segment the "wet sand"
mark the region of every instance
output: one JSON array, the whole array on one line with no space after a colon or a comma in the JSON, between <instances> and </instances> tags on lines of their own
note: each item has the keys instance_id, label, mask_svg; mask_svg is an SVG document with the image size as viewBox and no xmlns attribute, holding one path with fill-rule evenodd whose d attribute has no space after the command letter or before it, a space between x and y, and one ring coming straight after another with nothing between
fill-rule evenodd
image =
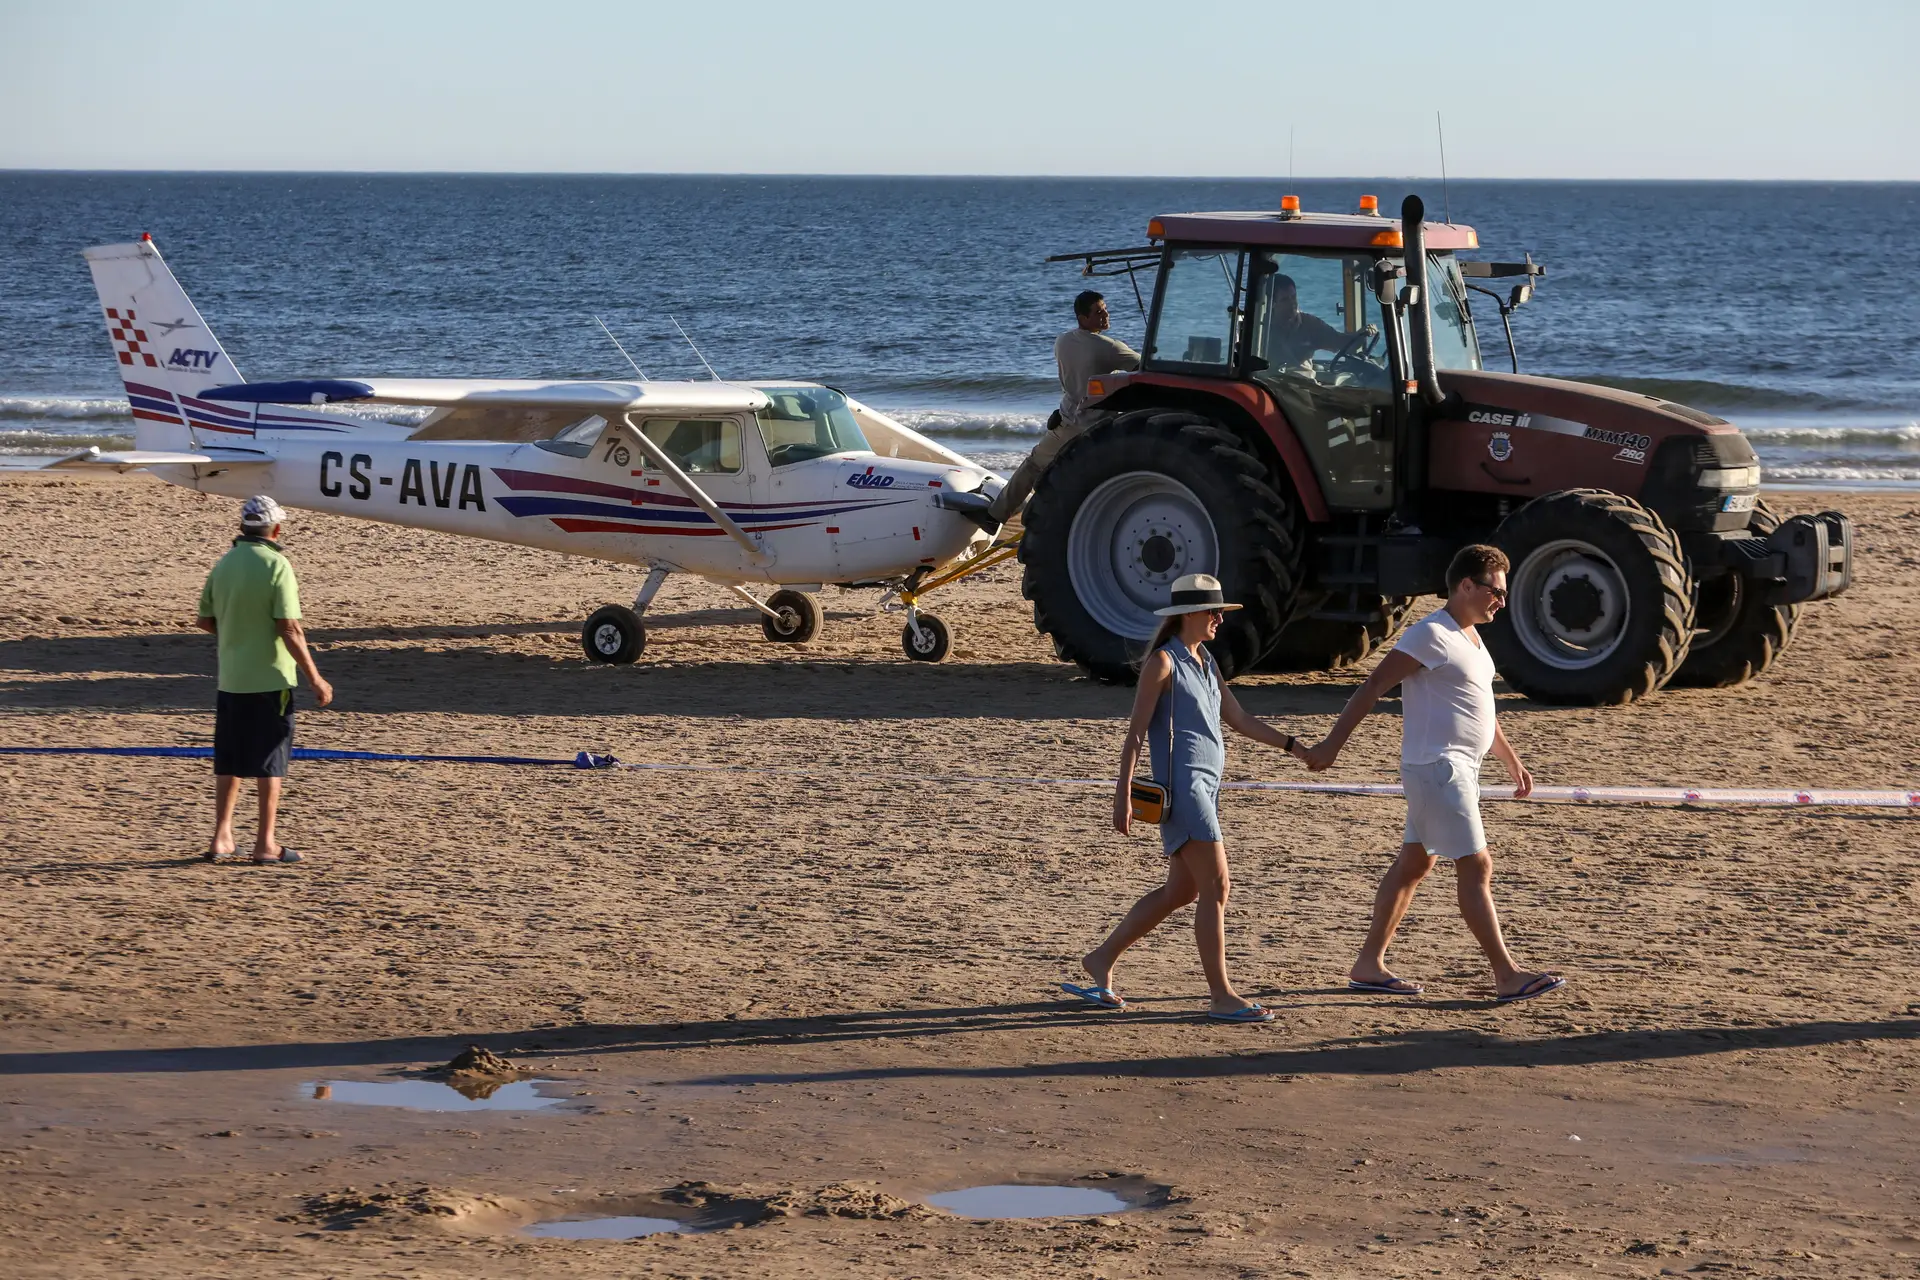
<instances>
[{"instance_id":1,"label":"wet sand","mask_svg":"<svg viewBox=\"0 0 1920 1280\"><path fill-rule=\"evenodd\" d=\"M709 585L671 582L637 667L590 666L578 652L579 620L638 586L628 570L296 511L286 539L337 707L301 713L302 744L395 751L482 752L818 769L818 773L593 773L437 764L300 764L281 833L310 859L298 868L202 864L210 781L204 761L0 757L0 1271L17 1276L863 1276L1912 1275L1920 1249L1912 1176L1920 1028L1913 813L1489 805L1500 905L1520 959L1568 973L1565 993L1498 1009L1443 872L1421 892L1393 960L1430 990L1422 1001L1350 996L1341 984L1403 815L1393 800L1230 793L1223 813L1236 875L1229 937L1236 980L1282 1014L1273 1028L1209 1026L1185 916L1132 952L1118 978L1135 1011L1116 1017L1067 1008L1053 985L1162 869L1155 839L1108 831L1104 791L902 782L902 770L1083 776L1111 769L1129 693L1082 681L1033 632L1010 566L946 593L956 653L939 668L907 663L870 593L828 595L824 634L801 650L766 644L752 615ZM188 628L202 575L226 544L237 507L153 482L0 476L0 745L209 742L213 644ZM1737 691L1670 691L1636 708L1554 709L1503 697L1506 728L1541 783L1920 786L1920 496L1788 493L1778 506L1847 508L1861 526L1855 591L1806 611L1796 643L1767 678ZM421 1112L312 1097L316 1083L400 1081L474 1042L537 1071L556 1107ZM1133 1209L1113 1214L980 1224L918 1206L931 1194L1016 1181L1124 1187ZM1241 700L1301 735L1329 725L1354 676L1253 678ZM527 1223L582 1214L659 1215L753 1225L616 1242L530 1238ZM1338 775L1388 780L1398 742L1391 709L1357 734ZM1304 778L1287 759L1236 741L1228 767L1239 778Z\"/></svg>"}]
</instances>

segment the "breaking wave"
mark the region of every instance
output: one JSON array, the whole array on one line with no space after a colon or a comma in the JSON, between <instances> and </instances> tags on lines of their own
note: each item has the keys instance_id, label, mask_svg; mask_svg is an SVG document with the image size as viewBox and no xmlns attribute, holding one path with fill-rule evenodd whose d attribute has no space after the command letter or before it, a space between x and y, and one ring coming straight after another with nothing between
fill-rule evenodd
<instances>
[{"instance_id":1,"label":"breaking wave","mask_svg":"<svg viewBox=\"0 0 1920 1280\"><path fill-rule=\"evenodd\" d=\"M1826 445L1888 445L1920 448L1920 421L1896 425L1854 426L1822 426L1805 423L1779 424L1755 423L1739 424L1744 435L1758 446L1767 444Z\"/></svg>"},{"instance_id":2,"label":"breaking wave","mask_svg":"<svg viewBox=\"0 0 1920 1280\"><path fill-rule=\"evenodd\" d=\"M76 431L71 433L22 430L18 431L0 431L0 455L43 455L64 454L91 447L97 447L104 450L133 448L133 435Z\"/></svg>"},{"instance_id":3,"label":"breaking wave","mask_svg":"<svg viewBox=\"0 0 1920 1280\"><path fill-rule=\"evenodd\" d=\"M891 417L921 434L952 440L1030 440L1043 433L1046 414L1014 412L999 413L959 410L917 409L913 410L883 410Z\"/></svg>"},{"instance_id":4,"label":"breaking wave","mask_svg":"<svg viewBox=\"0 0 1920 1280\"><path fill-rule=\"evenodd\" d=\"M37 420L42 419L99 420L130 417L130 407L125 397L45 394L0 395L0 421L11 419Z\"/></svg>"}]
</instances>

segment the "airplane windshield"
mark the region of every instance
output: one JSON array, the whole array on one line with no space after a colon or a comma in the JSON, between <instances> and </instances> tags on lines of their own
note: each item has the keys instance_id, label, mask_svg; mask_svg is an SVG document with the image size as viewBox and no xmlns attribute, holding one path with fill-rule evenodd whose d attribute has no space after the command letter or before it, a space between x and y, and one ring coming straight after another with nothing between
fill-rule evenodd
<instances>
[{"instance_id":1,"label":"airplane windshield","mask_svg":"<svg viewBox=\"0 0 1920 1280\"><path fill-rule=\"evenodd\" d=\"M843 395L826 387L761 387L771 403L757 415L771 466L778 467L838 453L870 451L870 447Z\"/></svg>"}]
</instances>

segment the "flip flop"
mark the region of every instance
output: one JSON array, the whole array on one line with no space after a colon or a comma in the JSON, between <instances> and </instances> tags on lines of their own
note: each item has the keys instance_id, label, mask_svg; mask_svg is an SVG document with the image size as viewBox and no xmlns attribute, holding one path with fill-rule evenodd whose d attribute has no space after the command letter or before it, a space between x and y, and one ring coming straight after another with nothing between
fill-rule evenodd
<instances>
[{"instance_id":1,"label":"flip flop","mask_svg":"<svg viewBox=\"0 0 1920 1280\"><path fill-rule=\"evenodd\" d=\"M1259 1004L1255 1003L1244 1008L1226 1013L1211 1011L1207 1015L1209 1019L1223 1022L1244 1024L1269 1023L1275 1021L1276 1015Z\"/></svg>"},{"instance_id":2,"label":"flip flop","mask_svg":"<svg viewBox=\"0 0 1920 1280\"><path fill-rule=\"evenodd\" d=\"M1063 990L1092 1006L1113 1011L1125 1011L1127 1003L1109 988L1098 986L1081 986L1071 983L1063 982L1059 984Z\"/></svg>"},{"instance_id":3,"label":"flip flop","mask_svg":"<svg viewBox=\"0 0 1920 1280\"><path fill-rule=\"evenodd\" d=\"M1397 995L1422 995L1425 987L1397 977L1383 983L1367 982L1349 979L1347 986L1350 991L1363 993Z\"/></svg>"},{"instance_id":4,"label":"flip flop","mask_svg":"<svg viewBox=\"0 0 1920 1280\"><path fill-rule=\"evenodd\" d=\"M1556 975L1544 974L1532 980L1515 993L1502 995L1496 993L1496 1002L1501 1004L1518 1002L1531 999L1557 990L1566 985L1566 979Z\"/></svg>"},{"instance_id":5,"label":"flip flop","mask_svg":"<svg viewBox=\"0 0 1920 1280\"><path fill-rule=\"evenodd\" d=\"M278 856L274 858L262 858L256 857L251 860L254 865L270 865L276 862L281 863L295 863L303 861L303 856L283 845Z\"/></svg>"}]
</instances>

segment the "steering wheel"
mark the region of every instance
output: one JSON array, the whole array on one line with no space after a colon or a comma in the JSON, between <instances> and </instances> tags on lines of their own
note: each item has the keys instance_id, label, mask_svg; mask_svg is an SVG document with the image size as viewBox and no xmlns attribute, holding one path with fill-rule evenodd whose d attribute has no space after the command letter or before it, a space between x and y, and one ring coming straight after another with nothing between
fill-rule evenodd
<instances>
[{"instance_id":1,"label":"steering wheel","mask_svg":"<svg viewBox=\"0 0 1920 1280\"><path fill-rule=\"evenodd\" d=\"M1371 358L1375 342L1379 339L1380 331L1377 325L1368 324L1348 338L1329 360L1327 366L1330 373L1337 372L1343 362L1365 365L1369 369L1374 368Z\"/></svg>"}]
</instances>

